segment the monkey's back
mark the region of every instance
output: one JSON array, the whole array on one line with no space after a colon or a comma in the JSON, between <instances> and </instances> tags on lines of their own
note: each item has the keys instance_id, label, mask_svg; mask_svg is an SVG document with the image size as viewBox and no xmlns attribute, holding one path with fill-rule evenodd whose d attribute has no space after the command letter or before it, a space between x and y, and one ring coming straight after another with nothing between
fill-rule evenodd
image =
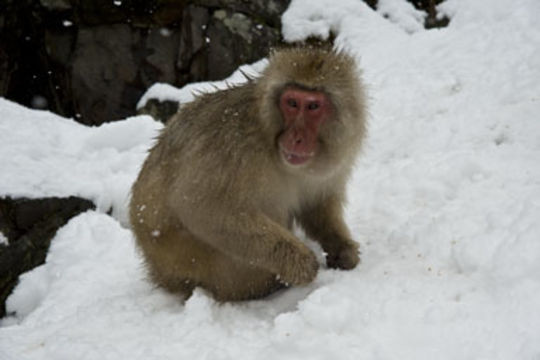
<instances>
[{"instance_id":1,"label":"monkey's back","mask_svg":"<svg viewBox=\"0 0 540 360\"><path fill-rule=\"evenodd\" d=\"M200 207L206 208L206 204L234 203L248 207L250 203L267 203L276 198L272 193L278 174L273 176L275 157L273 153L274 141L273 136L269 136L255 119L258 109L251 105L256 103L256 83L251 81L243 85L199 96L193 102L183 105L162 131L155 146L151 150L135 183L132 194L131 217L132 223L140 222L141 212L136 210L137 204L154 207L152 212L146 211L145 220L147 226L165 226L168 221L178 222L185 214L189 215ZM172 219L164 213L178 215L180 218ZM261 187L267 191L261 192Z\"/></svg>"},{"instance_id":2,"label":"monkey's back","mask_svg":"<svg viewBox=\"0 0 540 360\"><path fill-rule=\"evenodd\" d=\"M174 292L190 293L194 286L202 286L220 294L213 286L221 286L228 289L223 299L239 299L259 297L282 286L271 272L241 263L224 255L197 236L195 229L216 228L216 224L227 222L226 217L247 214L255 204L274 220L286 226L289 218L275 201L279 198L272 193L277 181L277 176L273 176L271 155L274 143L261 134L260 124L254 119L258 110L248 104L255 104L253 82L241 86L200 96L194 101L182 107L163 130L149 154L133 187L130 208L130 218L138 246L144 254L149 273L153 281Z\"/></svg>"}]
</instances>

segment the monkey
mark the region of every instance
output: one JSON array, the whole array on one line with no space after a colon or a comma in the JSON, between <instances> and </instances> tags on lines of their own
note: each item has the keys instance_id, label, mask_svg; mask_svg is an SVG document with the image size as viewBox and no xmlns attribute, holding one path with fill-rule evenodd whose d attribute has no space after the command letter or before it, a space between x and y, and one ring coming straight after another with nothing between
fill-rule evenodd
<instances>
[{"instance_id":1,"label":"monkey","mask_svg":"<svg viewBox=\"0 0 540 360\"><path fill-rule=\"evenodd\" d=\"M206 289L217 301L238 301L262 298L284 287L309 284L317 275L319 264L315 254L292 233L294 221L303 228L308 237L320 243L326 255L327 267L339 269L353 269L359 262L358 243L353 240L343 218L346 185L366 132L366 108L364 90L357 65L352 56L332 48L295 47L272 50L267 66L258 77L248 78L246 83L211 93L199 94L194 101L183 105L165 126L150 151L132 188L130 204L130 218L137 245L141 251L151 280L168 291L188 298L196 287Z\"/></svg>"}]
</instances>

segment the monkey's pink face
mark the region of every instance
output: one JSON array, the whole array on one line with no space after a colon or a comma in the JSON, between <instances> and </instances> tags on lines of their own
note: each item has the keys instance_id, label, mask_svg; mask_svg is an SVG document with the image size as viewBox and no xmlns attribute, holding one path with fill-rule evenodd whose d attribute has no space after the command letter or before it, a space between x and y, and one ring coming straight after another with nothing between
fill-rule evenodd
<instances>
[{"instance_id":1,"label":"monkey's pink face","mask_svg":"<svg viewBox=\"0 0 540 360\"><path fill-rule=\"evenodd\" d=\"M284 160L290 165L297 166L305 164L317 155L320 126L331 117L331 104L329 98L325 93L318 91L305 90L294 87L288 87L282 93L279 100L279 106L284 122L284 131L278 136L278 143L279 149Z\"/></svg>"}]
</instances>

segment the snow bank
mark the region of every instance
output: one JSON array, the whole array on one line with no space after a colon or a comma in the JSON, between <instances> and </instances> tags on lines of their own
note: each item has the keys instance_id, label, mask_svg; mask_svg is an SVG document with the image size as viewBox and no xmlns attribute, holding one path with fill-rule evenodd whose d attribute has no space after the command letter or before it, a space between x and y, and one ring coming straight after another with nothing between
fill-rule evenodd
<instances>
[{"instance_id":1,"label":"snow bank","mask_svg":"<svg viewBox=\"0 0 540 360\"><path fill-rule=\"evenodd\" d=\"M88 127L45 111L30 110L0 97L0 162L2 170L0 174L0 193L5 196L37 198L47 196L64 196L77 195L95 202L100 211L106 212L112 208L115 217L125 222L126 218L126 208L130 187L136 177L153 139L162 125L148 116L139 116L120 121L105 124L99 127Z\"/></svg>"},{"instance_id":2,"label":"snow bank","mask_svg":"<svg viewBox=\"0 0 540 360\"><path fill-rule=\"evenodd\" d=\"M187 359L477 359L540 359L540 139L540 22L540 3L536 0L447 0L439 9L452 18L449 28L429 31L408 28L407 21L416 17L399 1L384 1L389 20L357 0L295 0L283 18L285 36L292 41L310 34L336 32L338 44L358 56L370 97L369 139L349 187L348 223L362 247L362 265L350 272L322 269L313 284L284 291L263 300L233 304L218 304L200 290L183 305L147 282L130 233L102 211L112 204L119 209L158 125L144 116L90 129L46 113L27 110L5 101L0 101L0 190L3 194L36 196L77 194L91 197L101 204L98 212L88 212L71 220L56 236L45 265L26 274L8 302L8 310L18 315L3 321L0 331L0 358L11 359ZM74 169L62 179L57 179L64 169Z\"/></svg>"}]
</instances>

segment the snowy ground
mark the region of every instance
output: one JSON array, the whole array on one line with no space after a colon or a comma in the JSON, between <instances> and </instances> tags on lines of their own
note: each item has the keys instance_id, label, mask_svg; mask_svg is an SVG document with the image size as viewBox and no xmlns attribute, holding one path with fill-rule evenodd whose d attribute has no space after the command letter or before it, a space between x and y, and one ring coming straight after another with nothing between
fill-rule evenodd
<instances>
[{"instance_id":1,"label":"snowy ground","mask_svg":"<svg viewBox=\"0 0 540 360\"><path fill-rule=\"evenodd\" d=\"M350 272L322 269L312 285L284 291L262 301L219 305L201 291L183 304L147 283L126 222L126 200L129 188L160 124L147 117L136 117L90 129L48 113L28 110L0 98L0 195L41 197L47 195L79 195L95 200L99 209L74 218L56 234L46 264L24 275L8 303L8 310L17 314L2 321L0 329L0 359L371 359L463 359L540 360L540 44L540 0L446 0L441 9L453 19L447 29L425 31L421 27L421 15L401 0L380 0L382 10L378 14L357 0L295 0L283 18L285 36L291 41L313 33L338 32L338 44L358 56L370 94L370 134L349 189L350 201L346 218L362 248L362 265ZM185 101L190 97L181 90L177 95ZM114 218L104 214L112 206Z\"/></svg>"}]
</instances>

